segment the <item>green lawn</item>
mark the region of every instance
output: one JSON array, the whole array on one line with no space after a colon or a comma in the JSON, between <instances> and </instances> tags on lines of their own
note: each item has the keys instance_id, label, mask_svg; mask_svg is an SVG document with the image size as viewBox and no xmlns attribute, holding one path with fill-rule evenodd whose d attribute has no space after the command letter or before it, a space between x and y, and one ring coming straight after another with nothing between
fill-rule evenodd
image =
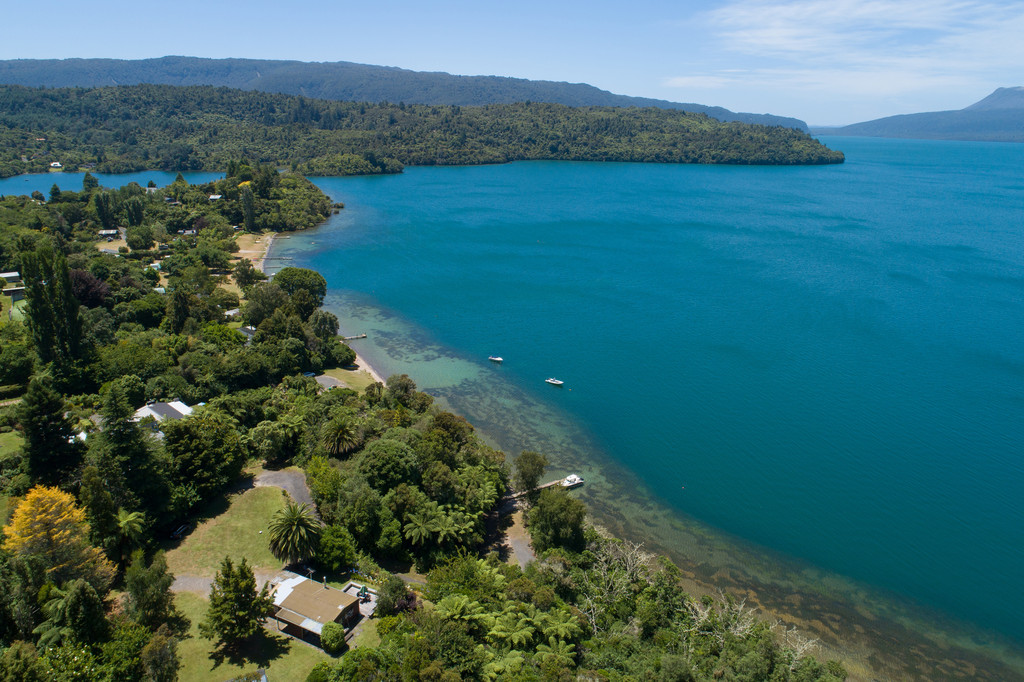
<instances>
[{"instance_id":1,"label":"green lawn","mask_svg":"<svg viewBox=\"0 0 1024 682\"><path fill-rule=\"evenodd\" d=\"M326 375L343 381L350 388L360 393L364 392L365 388L375 382L369 373L361 369L355 369L336 368L323 371Z\"/></svg>"},{"instance_id":2,"label":"green lawn","mask_svg":"<svg viewBox=\"0 0 1024 682\"><path fill-rule=\"evenodd\" d=\"M379 646L381 640L377 630L378 619L373 618L365 619L359 627L359 630L350 643L350 648L361 647L369 647L373 648Z\"/></svg>"},{"instance_id":3,"label":"green lawn","mask_svg":"<svg viewBox=\"0 0 1024 682\"><path fill-rule=\"evenodd\" d=\"M20 434L15 431L4 433L0 433L0 458L13 455L22 447L23 440Z\"/></svg>"},{"instance_id":4,"label":"green lawn","mask_svg":"<svg viewBox=\"0 0 1024 682\"><path fill-rule=\"evenodd\" d=\"M206 511L207 520L199 523L179 545L167 552L168 567L176 575L213 577L226 554L236 562L245 557L254 570L279 570L283 564L270 553L267 528L274 513L285 506L287 497L283 490L275 487L261 487L248 489L244 493L229 495L227 502L215 502Z\"/></svg>"},{"instance_id":5,"label":"green lawn","mask_svg":"<svg viewBox=\"0 0 1024 682\"><path fill-rule=\"evenodd\" d=\"M178 593L175 598L176 605L191 622L189 637L178 644L178 653L182 666L178 678L180 682L205 682L209 680L228 680L265 667L269 679L275 682L303 682L312 668L321 660L331 660L328 656L318 649L285 636L264 630L238 652L229 656L218 655L210 641L200 636L197 625L205 615L209 601L194 593Z\"/></svg>"}]
</instances>

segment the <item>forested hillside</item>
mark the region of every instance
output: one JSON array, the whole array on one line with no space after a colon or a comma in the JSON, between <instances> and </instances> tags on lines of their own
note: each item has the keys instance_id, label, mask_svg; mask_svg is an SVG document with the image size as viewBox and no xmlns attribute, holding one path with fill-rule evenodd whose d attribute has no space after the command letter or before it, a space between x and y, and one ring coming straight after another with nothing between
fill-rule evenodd
<instances>
[{"instance_id":1,"label":"forested hillside","mask_svg":"<svg viewBox=\"0 0 1024 682\"><path fill-rule=\"evenodd\" d=\"M736 113L720 107L617 95L589 85L491 76L460 76L436 72L418 72L398 68L342 62L319 63L248 59L208 59L192 57L170 56L155 59L133 60L96 59L34 60L0 60L0 83L39 87L93 87L136 84L211 85L345 101L474 106L532 101L578 106L655 107L703 113L720 120L783 126L806 130L806 123L797 119L766 114Z\"/></svg>"},{"instance_id":2,"label":"forested hillside","mask_svg":"<svg viewBox=\"0 0 1024 682\"><path fill-rule=\"evenodd\" d=\"M703 115L660 109L574 108L553 104L526 103L475 107L345 103L220 88L145 85L94 89L35 90L16 86L0 86L0 176L43 171L56 161L70 171L87 165L108 173L147 169L188 170L223 170L232 157L290 167L309 176L400 172L403 165L453 165L501 163L517 160L561 160L784 165L842 163L842 154L825 147L805 133L789 128L721 122Z\"/></svg>"},{"instance_id":3,"label":"forested hillside","mask_svg":"<svg viewBox=\"0 0 1024 682\"><path fill-rule=\"evenodd\" d=\"M838 128L823 128L814 130L817 134L902 138L1005 142L1024 142L1024 87L1000 88L987 97L961 110L930 112L892 116Z\"/></svg>"}]
</instances>

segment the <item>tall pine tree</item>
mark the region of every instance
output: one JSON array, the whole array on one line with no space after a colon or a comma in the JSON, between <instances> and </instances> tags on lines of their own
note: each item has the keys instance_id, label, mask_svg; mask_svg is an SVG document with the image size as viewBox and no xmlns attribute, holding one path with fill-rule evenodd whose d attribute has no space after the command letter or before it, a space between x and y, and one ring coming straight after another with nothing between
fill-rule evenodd
<instances>
[{"instance_id":1,"label":"tall pine tree","mask_svg":"<svg viewBox=\"0 0 1024 682\"><path fill-rule=\"evenodd\" d=\"M74 362L81 355L81 321L78 302L73 295L66 257L50 243L45 243L33 252L22 253L22 266L27 302L27 320L37 354L42 363L54 363L54 376L61 381L73 375Z\"/></svg>"},{"instance_id":2,"label":"tall pine tree","mask_svg":"<svg viewBox=\"0 0 1024 682\"><path fill-rule=\"evenodd\" d=\"M236 568L229 557L225 557L215 578L211 591L210 604L206 617L199 626L200 633L206 638L230 648L240 644L260 630L273 605L267 583L257 592L254 574L244 558Z\"/></svg>"},{"instance_id":3,"label":"tall pine tree","mask_svg":"<svg viewBox=\"0 0 1024 682\"><path fill-rule=\"evenodd\" d=\"M61 394L53 388L51 377L44 375L38 375L32 378L25 396L17 409L17 416L24 435L24 469L34 483L57 484L80 463L82 453L74 437L74 429L66 414L67 407Z\"/></svg>"}]
</instances>

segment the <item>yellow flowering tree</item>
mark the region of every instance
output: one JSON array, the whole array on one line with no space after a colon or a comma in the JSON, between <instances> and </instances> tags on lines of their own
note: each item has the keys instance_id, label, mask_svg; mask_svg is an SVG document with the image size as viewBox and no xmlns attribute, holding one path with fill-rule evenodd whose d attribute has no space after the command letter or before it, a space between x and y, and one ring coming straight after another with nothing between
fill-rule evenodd
<instances>
[{"instance_id":1,"label":"yellow flowering tree","mask_svg":"<svg viewBox=\"0 0 1024 682\"><path fill-rule=\"evenodd\" d=\"M89 543L89 529L84 510L78 507L73 496L55 487L37 486L31 489L16 509L10 522L4 529L4 549L18 556L39 558L46 567L48 578L58 585L77 578L86 579L100 594L104 593L112 581L115 573L114 565L104 557L103 552Z\"/></svg>"}]
</instances>

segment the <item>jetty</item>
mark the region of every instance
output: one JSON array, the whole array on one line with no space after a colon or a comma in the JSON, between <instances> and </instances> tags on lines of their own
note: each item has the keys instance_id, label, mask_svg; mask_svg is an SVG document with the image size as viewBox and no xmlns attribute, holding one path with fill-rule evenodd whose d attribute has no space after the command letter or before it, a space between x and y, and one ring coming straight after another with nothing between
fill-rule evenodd
<instances>
[{"instance_id":1,"label":"jetty","mask_svg":"<svg viewBox=\"0 0 1024 682\"><path fill-rule=\"evenodd\" d=\"M571 475L538 486L530 490L511 493L506 496L505 500L515 500L533 492L540 491L552 487L561 486L569 488L581 485L583 481L577 477L578 482L574 481L568 485L564 485L566 481L576 475Z\"/></svg>"},{"instance_id":2,"label":"jetty","mask_svg":"<svg viewBox=\"0 0 1024 682\"><path fill-rule=\"evenodd\" d=\"M367 338L367 333L351 336L344 336L342 337L344 341L353 340Z\"/></svg>"}]
</instances>

